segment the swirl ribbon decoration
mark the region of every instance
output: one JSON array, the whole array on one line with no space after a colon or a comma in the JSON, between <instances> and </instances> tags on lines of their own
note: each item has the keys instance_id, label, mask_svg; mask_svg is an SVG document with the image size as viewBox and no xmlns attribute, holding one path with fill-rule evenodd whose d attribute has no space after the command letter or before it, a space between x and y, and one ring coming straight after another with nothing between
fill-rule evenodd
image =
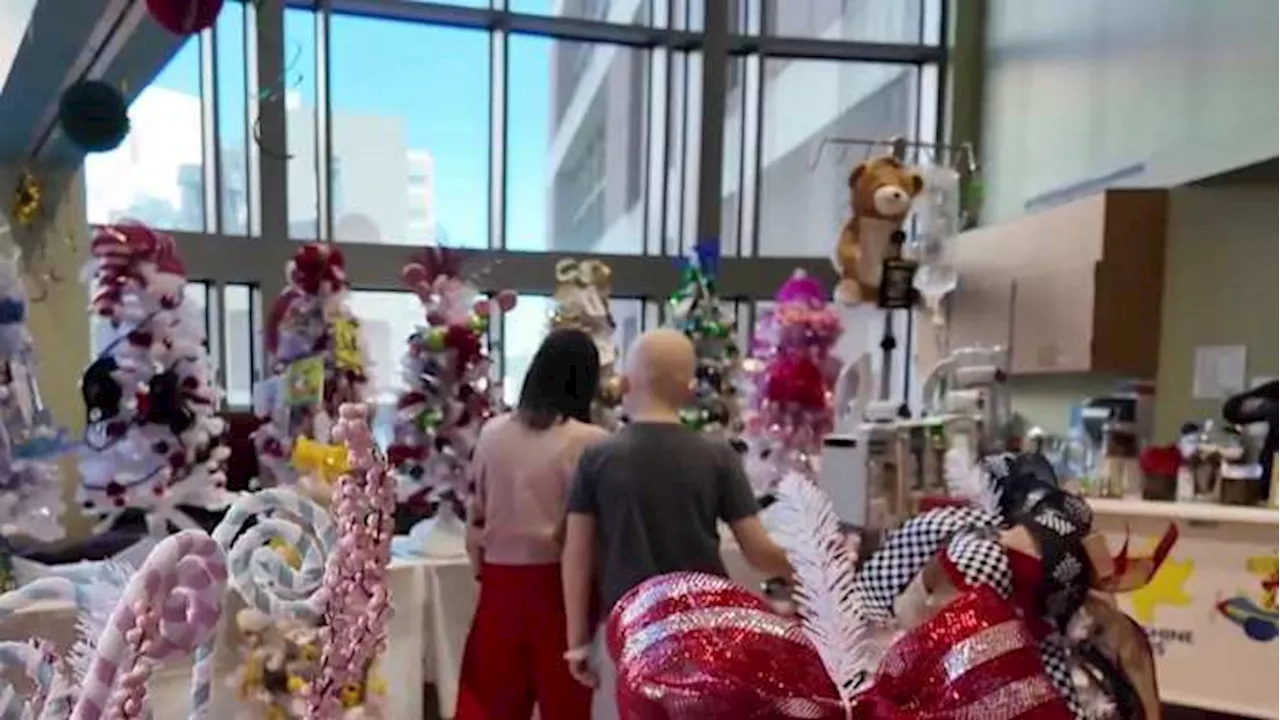
<instances>
[{"instance_id":1,"label":"swirl ribbon decoration","mask_svg":"<svg viewBox=\"0 0 1280 720\"><path fill-rule=\"evenodd\" d=\"M359 686L369 669L387 647L387 623L391 612L387 570L390 560L390 543L394 531L395 485L383 459L379 457L368 424L368 407L362 404L343 404L334 436L348 445L351 472L340 478L335 498L335 509L342 537L336 551L329 559L324 578L325 622L321 630L322 648L319 674L307 692L308 717L320 720L334 720L342 716L341 693L347 686Z\"/></svg>"},{"instance_id":2,"label":"swirl ribbon decoration","mask_svg":"<svg viewBox=\"0 0 1280 720\"><path fill-rule=\"evenodd\" d=\"M38 685L37 695L16 711L3 701L13 692L9 687L0 694L0 717L51 720L98 720L102 718L137 720L147 717L147 682L155 665L189 653L213 638L221 615L227 570L224 555L212 538L200 531L183 531L161 540L138 571L130 579L95 645L87 671L76 687L58 671L59 661L40 644L0 643L0 671L20 667ZM0 620L34 603L48 600L75 604L79 609L86 605L83 588L65 577L42 578L0 597ZM191 718L206 716L208 696L206 691L203 703L193 704ZM208 688L210 677L198 667L193 683Z\"/></svg>"}]
</instances>

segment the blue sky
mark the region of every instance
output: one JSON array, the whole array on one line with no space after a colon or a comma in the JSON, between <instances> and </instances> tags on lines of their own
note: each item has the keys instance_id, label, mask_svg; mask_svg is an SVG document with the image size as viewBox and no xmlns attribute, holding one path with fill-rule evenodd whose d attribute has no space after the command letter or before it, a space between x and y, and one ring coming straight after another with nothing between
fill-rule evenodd
<instances>
[{"instance_id":1,"label":"blue sky","mask_svg":"<svg viewBox=\"0 0 1280 720\"><path fill-rule=\"evenodd\" d=\"M404 119L410 148L428 150L435 160L436 223L447 230L454 245L484 246L488 236L490 37L487 32L337 15L332 22L330 83L334 115L371 115ZM516 35L509 42L507 177L508 248L532 250L546 248L546 157L550 139L551 39ZM248 104L244 79L243 8L237 3L227 3L219 20L219 40L215 55L219 73L219 130L224 148L244 143L244 119ZM305 106L315 107L315 33L312 13L291 9L286 13L285 83L300 93ZM199 43L190 40L153 83L158 86L192 94L199 92ZM512 7L525 12L545 12L550 0L513 0ZM290 172L310 171L293 162Z\"/></svg>"}]
</instances>

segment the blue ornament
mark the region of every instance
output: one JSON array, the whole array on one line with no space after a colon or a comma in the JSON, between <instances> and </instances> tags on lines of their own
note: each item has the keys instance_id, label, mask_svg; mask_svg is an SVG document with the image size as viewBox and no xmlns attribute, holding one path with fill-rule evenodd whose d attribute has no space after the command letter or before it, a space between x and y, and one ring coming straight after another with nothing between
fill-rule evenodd
<instances>
[{"instance_id":1,"label":"blue ornament","mask_svg":"<svg viewBox=\"0 0 1280 720\"><path fill-rule=\"evenodd\" d=\"M26 304L23 301L10 297L0 298L0 325L10 325L23 323L25 319Z\"/></svg>"}]
</instances>

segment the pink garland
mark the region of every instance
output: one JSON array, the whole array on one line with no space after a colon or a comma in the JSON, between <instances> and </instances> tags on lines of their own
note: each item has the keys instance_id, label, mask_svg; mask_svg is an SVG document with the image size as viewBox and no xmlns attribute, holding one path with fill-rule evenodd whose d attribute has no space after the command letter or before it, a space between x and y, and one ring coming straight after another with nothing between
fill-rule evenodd
<instances>
[{"instance_id":1,"label":"pink garland","mask_svg":"<svg viewBox=\"0 0 1280 720\"><path fill-rule=\"evenodd\" d=\"M385 461L376 455L376 447L368 426L368 408L362 404L343 404L333 438L348 445L350 472L339 479L333 504L341 538L326 567L322 591L325 605L324 622L320 632L322 649L319 673L308 694L309 717L324 720L342 717L340 694L346 686L363 686L367 671L387 647L387 624L390 612L388 580L391 541L394 530L395 486L386 469Z\"/></svg>"}]
</instances>

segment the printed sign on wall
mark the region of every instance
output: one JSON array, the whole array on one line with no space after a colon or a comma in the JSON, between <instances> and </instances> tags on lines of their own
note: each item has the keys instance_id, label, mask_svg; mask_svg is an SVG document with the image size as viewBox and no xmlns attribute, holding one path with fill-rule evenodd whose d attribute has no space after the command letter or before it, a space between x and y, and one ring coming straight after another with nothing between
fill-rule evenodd
<instances>
[{"instance_id":1,"label":"printed sign on wall","mask_svg":"<svg viewBox=\"0 0 1280 720\"><path fill-rule=\"evenodd\" d=\"M1235 595L1217 603L1216 609L1218 613L1239 627L1246 637L1256 642L1269 642L1275 640L1280 632L1277 627L1277 580L1280 561L1275 553L1268 556L1255 556L1246 561L1246 570L1258 579L1258 588L1253 591L1239 590Z\"/></svg>"}]
</instances>

